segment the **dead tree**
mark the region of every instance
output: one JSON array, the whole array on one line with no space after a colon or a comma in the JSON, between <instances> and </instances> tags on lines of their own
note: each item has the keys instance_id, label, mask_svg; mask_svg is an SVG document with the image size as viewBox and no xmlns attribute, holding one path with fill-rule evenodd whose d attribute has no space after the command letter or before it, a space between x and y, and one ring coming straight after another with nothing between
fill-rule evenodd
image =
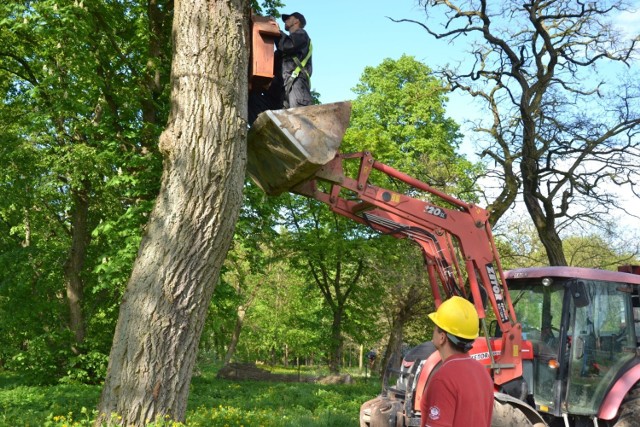
<instances>
[{"instance_id":1,"label":"dead tree","mask_svg":"<svg viewBox=\"0 0 640 427\"><path fill-rule=\"evenodd\" d=\"M611 191L611 185L629 187L637 198L639 139L640 109L638 105L639 88L635 61L639 36L630 36L614 25L614 18L629 9L624 1L585 2L572 0L489 2L485 0L463 1L437 0L420 0L428 19L433 12L445 12L442 27L429 20L425 23L404 18L396 22L413 22L423 27L431 36L455 43L470 42L469 59L456 68L448 67L440 71L452 89L465 92L486 104L485 119L474 123L473 129L488 136L480 154L496 166L491 172L504 183L499 191L488 199L492 223L496 223L521 195L547 253L551 265L566 265L560 233L569 223L607 226L606 216L614 209L625 209Z\"/></svg>"}]
</instances>

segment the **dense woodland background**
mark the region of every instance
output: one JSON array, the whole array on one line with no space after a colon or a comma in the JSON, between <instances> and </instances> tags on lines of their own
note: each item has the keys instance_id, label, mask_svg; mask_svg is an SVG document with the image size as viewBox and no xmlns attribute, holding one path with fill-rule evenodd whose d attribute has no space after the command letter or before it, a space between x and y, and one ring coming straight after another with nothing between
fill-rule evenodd
<instances>
[{"instance_id":1,"label":"dense woodland background","mask_svg":"<svg viewBox=\"0 0 640 427\"><path fill-rule=\"evenodd\" d=\"M8 1L0 5L0 229L0 370L18 374L22 380L36 384L77 383L100 384L104 379L120 304L159 186L164 161L157 142L169 116L172 1L39 2ZM551 40L540 52L509 49L501 61L506 70L511 60L519 63L503 75L477 68L468 74L437 73L411 57L390 58L365 69L354 93L352 121L342 148L343 152L369 150L377 159L468 202L487 203L496 214L493 220L504 268L556 264L613 269L619 264L638 263L638 240L617 227L610 210L616 203L602 196L600 184L623 184L633 181L638 139L637 79L621 81L628 97L616 97L627 109L609 122L596 123L575 113L589 90L576 87L562 95L558 89L580 78L579 67L594 67L599 59L633 62L621 47L616 56L594 53L591 58L562 62L569 54L566 46L557 46L556 63L563 64L563 73L549 76L524 71L525 65L538 65L536 59L554 57ZM411 243L380 235L337 216L314 201L287 194L269 199L247 178L244 188L244 201L231 247L211 301L198 352L199 360L226 362L238 361L290 366L325 366L334 373L363 364L363 353L373 349L380 355L374 368L378 374L389 361L397 361L403 350L431 337L426 315L433 307L421 254ZM485 97L491 106L515 102L504 109L521 120L507 133L507 116L501 122L496 108L494 125L483 129L493 138L477 161L460 155L462 132L446 113L447 92L451 89L474 91L463 83L465 78L485 77L500 84ZM600 164L601 175L585 175L588 165L570 162L591 153ZM515 166L537 143L536 171ZM526 214L510 215L518 195L530 195ZM512 77L521 85L504 97L491 98ZM492 198L488 195L487 176L498 187L512 192ZM567 120L553 132L546 107ZM533 129L540 138L517 145L507 139L529 134ZM585 23L606 18L609 9L583 15ZM282 5L270 1L261 11L274 16ZM574 33L583 39L598 28L584 26ZM541 101L529 111L518 98ZM380 186L397 185L378 176ZM545 212L534 212L537 199ZM560 99L573 97L570 103L560 106ZM575 146L568 143L567 134L573 134ZM637 52L633 41L626 52Z\"/></svg>"}]
</instances>

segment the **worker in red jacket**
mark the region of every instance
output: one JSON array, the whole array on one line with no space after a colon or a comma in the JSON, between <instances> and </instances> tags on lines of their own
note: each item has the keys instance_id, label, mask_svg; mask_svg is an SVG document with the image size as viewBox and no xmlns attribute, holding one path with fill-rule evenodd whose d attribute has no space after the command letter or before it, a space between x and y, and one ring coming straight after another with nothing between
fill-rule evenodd
<instances>
[{"instance_id":1,"label":"worker in red jacket","mask_svg":"<svg viewBox=\"0 0 640 427\"><path fill-rule=\"evenodd\" d=\"M428 315L435 325L432 340L442 359L442 365L429 379L420 405L421 415L421 427L490 427L493 408L493 382L486 368L477 361L471 358L468 353L479 334L479 319L474 305L461 297L455 296L442 303L435 312Z\"/></svg>"}]
</instances>

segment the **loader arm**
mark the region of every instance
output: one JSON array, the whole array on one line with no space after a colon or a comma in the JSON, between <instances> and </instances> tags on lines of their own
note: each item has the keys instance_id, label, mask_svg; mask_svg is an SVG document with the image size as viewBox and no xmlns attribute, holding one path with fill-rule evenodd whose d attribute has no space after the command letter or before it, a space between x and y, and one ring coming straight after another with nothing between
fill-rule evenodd
<instances>
[{"instance_id":1,"label":"loader arm","mask_svg":"<svg viewBox=\"0 0 640 427\"><path fill-rule=\"evenodd\" d=\"M267 111L259 115L248 132L247 173L268 195L276 195L286 191L296 193L325 203L336 213L394 237L411 239L421 247L427 269L431 289L437 306L445 299L454 295L472 298L482 323L487 349L500 349L497 356L490 350L487 354L496 384L501 385L522 376L521 346L521 327L517 322L488 220L490 214L484 209L462 201L375 160L369 152L342 154L338 151L349 122L351 106L348 101L283 110ZM374 170L414 188L405 194L378 187L369 180ZM485 299L489 300L501 332L500 343L489 337L484 303ZM423 193L412 198L417 189Z\"/></svg>"},{"instance_id":2,"label":"loader arm","mask_svg":"<svg viewBox=\"0 0 640 427\"><path fill-rule=\"evenodd\" d=\"M488 298L501 331L502 353L491 361L495 383L499 385L523 375L520 357L521 341L521 330L509 295L488 219L490 214L484 209L446 194L389 166L376 161L368 151L350 154L337 154L335 158L316 171L314 175L293 187L290 191L319 201L328 205L333 212L368 226L382 233L391 235L397 238L408 238L420 245L428 271L431 289L437 306L445 299L455 295L466 297L471 296L485 330L485 338L489 341L485 320L486 315L483 300ZM370 174L374 169L421 191L431 199L437 198L450 208L373 185L369 182ZM345 170L358 169L355 177L346 176ZM360 162L352 167L345 167L350 162Z\"/></svg>"}]
</instances>

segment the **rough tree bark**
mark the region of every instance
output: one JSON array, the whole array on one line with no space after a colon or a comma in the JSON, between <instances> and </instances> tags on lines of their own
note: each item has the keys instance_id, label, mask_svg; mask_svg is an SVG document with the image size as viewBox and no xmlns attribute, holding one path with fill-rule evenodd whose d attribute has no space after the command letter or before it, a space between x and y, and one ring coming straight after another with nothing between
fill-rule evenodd
<instances>
[{"instance_id":1,"label":"rough tree bark","mask_svg":"<svg viewBox=\"0 0 640 427\"><path fill-rule=\"evenodd\" d=\"M232 237L241 204L246 158L246 132L249 2L245 0L194 0L175 2L173 29L173 55L171 77L172 107L167 127L160 138L160 148L165 158L160 193L150 217L121 306L99 409L99 424L115 413L122 417L118 423L137 426L164 416L184 421L190 380L209 302Z\"/></svg>"},{"instance_id":2,"label":"rough tree bark","mask_svg":"<svg viewBox=\"0 0 640 427\"><path fill-rule=\"evenodd\" d=\"M65 288L69 310L69 328L73 332L76 344L84 341L86 331L84 315L82 309L82 304L84 289L84 282L82 278L82 273L87 254L87 249L91 239L88 222L89 210L89 181L83 181L84 189L71 189L73 204L70 233L71 237L71 244L68 255L63 267Z\"/></svg>"},{"instance_id":3,"label":"rough tree bark","mask_svg":"<svg viewBox=\"0 0 640 427\"><path fill-rule=\"evenodd\" d=\"M225 366L229 363L235 354L239 340L243 325L246 312L245 306L240 305L237 310L237 314L236 323L232 335L223 363Z\"/></svg>"}]
</instances>

